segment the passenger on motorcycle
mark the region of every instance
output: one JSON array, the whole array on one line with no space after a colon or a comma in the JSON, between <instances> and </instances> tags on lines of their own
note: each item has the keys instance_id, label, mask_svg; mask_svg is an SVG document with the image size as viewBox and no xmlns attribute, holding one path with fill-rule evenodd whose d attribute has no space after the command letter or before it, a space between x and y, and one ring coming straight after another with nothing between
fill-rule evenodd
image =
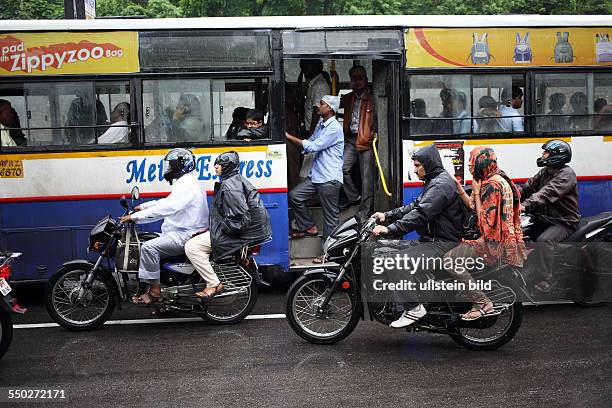
<instances>
[{"instance_id":1,"label":"passenger on motorcycle","mask_svg":"<svg viewBox=\"0 0 612 408\"><path fill-rule=\"evenodd\" d=\"M442 257L447 247L449 242L459 242L465 213L462 203L457 193L453 178L443 167L441 157L434 144L417 150L412 157L415 172L420 180L424 181L424 187L422 192L415 201L410 204L384 213L378 212L373 215L379 222L393 221L388 227L379 225L374 228L373 234L377 236L382 234L401 235L416 231L420 236L419 241L424 243L413 248L415 256L426 255L432 257ZM391 323L390 327L397 328L405 327L414 323L427 314L424 305L420 304L415 307L405 310L399 319Z\"/></svg>"},{"instance_id":2,"label":"passenger on motorcycle","mask_svg":"<svg viewBox=\"0 0 612 408\"><path fill-rule=\"evenodd\" d=\"M546 224L544 231L537 237L536 242L561 242L576 230L580 219L580 214L578 206L577 178L573 169L566 164L571 161L572 153L570 145L562 140L552 139L542 145L543 152L536 162L538 167L544 167L521 187L522 209L526 212L538 214L540 220ZM535 287L541 290L549 290L552 277L552 260L544 248L539 248L540 258L544 264L545 274L544 279Z\"/></svg>"},{"instance_id":3,"label":"passenger on motorcycle","mask_svg":"<svg viewBox=\"0 0 612 408\"><path fill-rule=\"evenodd\" d=\"M134 208L135 213L121 217L121 222L149 223L163 219L160 236L144 243L141 248L139 268L139 275L140 281L149 283L149 291L142 295L133 297L132 302L150 304L159 300L161 294L160 275L160 258L179 255L183 253L185 244L193 234L208 227L208 207L205 192L199 184L197 176L192 172L195 168L195 158L192 152L186 149L177 148L170 151L163 160L163 178L172 185L172 191L167 197L159 200L146 202Z\"/></svg>"},{"instance_id":4,"label":"passenger on motorcycle","mask_svg":"<svg viewBox=\"0 0 612 408\"><path fill-rule=\"evenodd\" d=\"M231 150L218 156L214 164L216 174L222 181L215 184L215 194L210 214L210 231L196 236L187 242L185 249L187 256L208 284L204 291L196 292L196 296L204 298L212 297L223 289L223 285L216 276L209 261L210 252L217 259L233 254L245 246L262 242L271 236L271 228L269 216L256 188L239 174L240 162L238 154Z\"/></svg>"},{"instance_id":5,"label":"passenger on motorcycle","mask_svg":"<svg viewBox=\"0 0 612 408\"><path fill-rule=\"evenodd\" d=\"M470 152L469 169L473 176L474 180L471 200L463 200L466 206L473 204L477 218L477 223L480 234L479 238L465 241L445 255L445 259L474 259L481 257L486 265L490 266L504 264L508 264L521 267L525 258L525 250L520 223L520 194L517 188L511 180L502 170L498 168L496 155L491 147L476 147ZM461 316L462 320L469 321L475 320L494 311L494 306L491 300L481 291L467 290L466 295L473 303L472 309ZM462 267L461 271L449 269L448 272L455 278L468 284L472 279L472 275ZM445 265L457 265L457 262L444 262ZM463 196L465 192L461 189L459 193Z\"/></svg>"}]
</instances>

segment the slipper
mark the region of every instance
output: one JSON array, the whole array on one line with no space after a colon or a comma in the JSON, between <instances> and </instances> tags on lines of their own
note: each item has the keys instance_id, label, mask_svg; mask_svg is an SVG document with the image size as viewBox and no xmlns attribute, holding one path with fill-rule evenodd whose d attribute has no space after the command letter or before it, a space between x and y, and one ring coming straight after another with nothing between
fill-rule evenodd
<instances>
[{"instance_id":1,"label":"slipper","mask_svg":"<svg viewBox=\"0 0 612 408\"><path fill-rule=\"evenodd\" d=\"M491 302L491 309L485 311L485 306L490 302L475 302L471 310L461 316L461 320L466 321L474 321L482 317L486 316L490 314L496 314L494 310L493 304ZM472 313L478 313L476 316ZM473 314L471 317L467 315Z\"/></svg>"},{"instance_id":2,"label":"slipper","mask_svg":"<svg viewBox=\"0 0 612 408\"><path fill-rule=\"evenodd\" d=\"M131 298L131 302L137 305L142 304L149 305L157 303L161 303L161 296L155 296L150 293L151 292L147 292L141 295L135 295Z\"/></svg>"},{"instance_id":3,"label":"slipper","mask_svg":"<svg viewBox=\"0 0 612 408\"><path fill-rule=\"evenodd\" d=\"M293 238L295 239L299 238L303 238L307 236L313 237L318 235L318 230L314 232L310 232L307 230L305 231L293 230L290 235L292 239Z\"/></svg>"},{"instance_id":4,"label":"slipper","mask_svg":"<svg viewBox=\"0 0 612 408\"><path fill-rule=\"evenodd\" d=\"M209 299L213 297L222 291L224 287L223 283L219 283L217 286L209 288L205 288L204 290L195 293L195 296L199 298L205 299ZM207 292L206 290L209 289L215 289L211 292Z\"/></svg>"},{"instance_id":5,"label":"slipper","mask_svg":"<svg viewBox=\"0 0 612 408\"><path fill-rule=\"evenodd\" d=\"M546 280L542 280L542 281L535 285L534 284L534 288L540 292L547 293L549 293L551 290L553 285L552 284L552 283Z\"/></svg>"},{"instance_id":6,"label":"slipper","mask_svg":"<svg viewBox=\"0 0 612 408\"><path fill-rule=\"evenodd\" d=\"M325 258L323 255L321 256L316 257L311 261L316 264L321 264L325 262Z\"/></svg>"}]
</instances>

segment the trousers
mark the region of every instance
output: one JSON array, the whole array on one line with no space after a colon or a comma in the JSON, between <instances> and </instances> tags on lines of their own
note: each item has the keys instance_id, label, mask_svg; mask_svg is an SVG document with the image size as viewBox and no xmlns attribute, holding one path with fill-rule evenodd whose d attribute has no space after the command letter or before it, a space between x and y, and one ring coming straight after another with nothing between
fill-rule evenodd
<instances>
[{"instance_id":1,"label":"trousers","mask_svg":"<svg viewBox=\"0 0 612 408\"><path fill-rule=\"evenodd\" d=\"M188 258L194 266L196 270L204 280L208 288L217 286L220 282L209 260L212 250L210 234L209 230L190 239L185 245L185 252Z\"/></svg>"}]
</instances>

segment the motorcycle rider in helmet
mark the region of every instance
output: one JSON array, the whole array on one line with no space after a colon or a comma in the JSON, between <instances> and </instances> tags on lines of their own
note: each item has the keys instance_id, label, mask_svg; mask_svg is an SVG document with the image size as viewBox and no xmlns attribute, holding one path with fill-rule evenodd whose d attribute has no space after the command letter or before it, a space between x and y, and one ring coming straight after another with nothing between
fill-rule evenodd
<instances>
[{"instance_id":1,"label":"motorcycle rider in helmet","mask_svg":"<svg viewBox=\"0 0 612 408\"><path fill-rule=\"evenodd\" d=\"M206 282L206 288L194 295L203 298L210 298L222 291L223 285L219 280L210 264L209 257L211 253L217 259L233 254L245 246L260 243L271 236L271 228L269 216L261 199L258 190L248 181L240 175L240 160L237 152L232 151L223 153L216 158L214 165L216 175L220 177L221 182L215 183L215 193L210 213L210 231L196 236L189 240L185 246L187 256Z\"/></svg>"},{"instance_id":2,"label":"motorcycle rider in helmet","mask_svg":"<svg viewBox=\"0 0 612 408\"><path fill-rule=\"evenodd\" d=\"M122 223L132 221L138 224L154 222L163 219L160 236L144 243L141 248L138 276L141 282L149 283L149 291L141 296L134 296L131 302L149 304L158 301L161 295L160 274L160 258L179 255L183 253L185 244L194 233L208 228L208 206L205 192L198 182L198 178L194 172L195 166L195 157L191 151L183 148L174 148L166 155L163 161L163 178L172 185L171 193L165 198L158 200L146 202L134 208L135 212L120 219Z\"/></svg>"},{"instance_id":3,"label":"motorcycle rider in helmet","mask_svg":"<svg viewBox=\"0 0 612 408\"><path fill-rule=\"evenodd\" d=\"M532 213L539 214L542 222L546 223L544 231L536 238L537 242L558 242L563 240L573 233L576 229L580 220L580 214L578 206L577 177L573 169L566 164L571 161L572 155L571 147L565 141L554 139L548 141L542 145L542 156L536 162L538 167L544 167L521 187L522 210ZM542 260L546 263L544 280L535 287L540 290L544 291L549 290L552 276L552 257L544 255L545 250L540 250Z\"/></svg>"}]
</instances>

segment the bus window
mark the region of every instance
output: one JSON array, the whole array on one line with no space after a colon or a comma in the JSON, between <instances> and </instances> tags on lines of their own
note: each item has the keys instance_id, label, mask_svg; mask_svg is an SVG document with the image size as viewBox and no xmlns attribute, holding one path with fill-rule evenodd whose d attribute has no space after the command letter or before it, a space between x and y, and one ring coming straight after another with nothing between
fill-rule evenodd
<instances>
[{"instance_id":1,"label":"bus window","mask_svg":"<svg viewBox=\"0 0 612 408\"><path fill-rule=\"evenodd\" d=\"M587 102L593 98L588 96L587 83L587 76L593 74L581 73L555 73L553 74L536 74L535 78L536 94L536 129L540 132L557 132L580 131L592 129L592 122L589 115L594 107Z\"/></svg>"},{"instance_id":2,"label":"bus window","mask_svg":"<svg viewBox=\"0 0 612 408\"><path fill-rule=\"evenodd\" d=\"M11 147L26 146L30 138L26 134L22 128L27 126L27 110L22 88L17 85L0 85L0 130L1 134L0 147Z\"/></svg>"},{"instance_id":3,"label":"bus window","mask_svg":"<svg viewBox=\"0 0 612 408\"><path fill-rule=\"evenodd\" d=\"M504 75L472 75L472 100L475 118L473 128L474 133L524 132L524 112L523 108L524 78L520 75L502 74Z\"/></svg>"},{"instance_id":4,"label":"bus window","mask_svg":"<svg viewBox=\"0 0 612 408\"><path fill-rule=\"evenodd\" d=\"M465 134L470 132L470 79L468 75L412 75L410 79L410 135L439 134Z\"/></svg>"},{"instance_id":5,"label":"bus window","mask_svg":"<svg viewBox=\"0 0 612 408\"><path fill-rule=\"evenodd\" d=\"M131 123L130 110L130 105L129 82L125 81L119 82L96 82L95 89L96 99L103 105L104 111L104 116L108 117L110 126L106 128L98 129L98 144L128 143L130 131L129 124Z\"/></svg>"},{"instance_id":6,"label":"bus window","mask_svg":"<svg viewBox=\"0 0 612 408\"><path fill-rule=\"evenodd\" d=\"M594 114L593 123L593 127L596 131L611 132L612 130L612 74L610 73L594 74L594 85L593 110Z\"/></svg>"},{"instance_id":7,"label":"bus window","mask_svg":"<svg viewBox=\"0 0 612 408\"><path fill-rule=\"evenodd\" d=\"M102 102L95 97L93 84L90 82L64 82L56 84L56 90L59 101L59 114L61 122L65 128L63 131L63 144L74 145L83 145L95 143L96 138L106 130L102 127L96 128L96 126L105 126L108 122L108 117L106 113Z\"/></svg>"},{"instance_id":8,"label":"bus window","mask_svg":"<svg viewBox=\"0 0 612 408\"><path fill-rule=\"evenodd\" d=\"M189 142L200 142L212 140L211 101L211 81L206 79L197 79L189 80L143 80L143 106L145 131L144 136L146 143Z\"/></svg>"}]
</instances>

